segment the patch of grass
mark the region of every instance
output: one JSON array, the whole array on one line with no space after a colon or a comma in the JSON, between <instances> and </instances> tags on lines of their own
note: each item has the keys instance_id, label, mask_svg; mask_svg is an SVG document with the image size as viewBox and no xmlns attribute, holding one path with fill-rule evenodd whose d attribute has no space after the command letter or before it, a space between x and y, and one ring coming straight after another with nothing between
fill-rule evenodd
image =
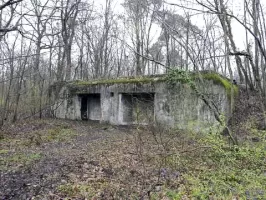
<instances>
[{"instance_id":1,"label":"patch of grass","mask_svg":"<svg viewBox=\"0 0 266 200\"><path fill-rule=\"evenodd\" d=\"M35 132L31 133L31 137L27 141L25 144L26 146L33 145L39 145L43 143L56 142L62 142L70 140L72 138L78 134L72 129L68 128L64 128L60 126L61 127L51 128L53 129L44 130L37 132Z\"/></svg>"},{"instance_id":2,"label":"patch of grass","mask_svg":"<svg viewBox=\"0 0 266 200\"><path fill-rule=\"evenodd\" d=\"M99 192L109 188L109 184L106 180L102 179L98 180L96 180L92 182L86 183L71 184L71 183L66 184L58 186L58 191L64 195L67 195L67 197L73 197L78 198L76 197L85 198L91 198L93 197Z\"/></svg>"},{"instance_id":3,"label":"patch of grass","mask_svg":"<svg viewBox=\"0 0 266 200\"><path fill-rule=\"evenodd\" d=\"M3 157L0 157L0 168L3 169L9 169L9 167L17 166L20 165L25 166L29 165L34 162L41 159L42 155L39 153L33 153L29 154L23 153L16 153L11 155Z\"/></svg>"},{"instance_id":4,"label":"patch of grass","mask_svg":"<svg viewBox=\"0 0 266 200\"><path fill-rule=\"evenodd\" d=\"M176 200L181 200L183 195L181 195L183 194L173 190L168 190L166 191L166 195L169 199Z\"/></svg>"},{"instance_id":5,"label":"patch of grass","mask_svg":"<svg viewBox=\"0 0 266 200\"><path fill-rule=\"evenodd\" d=\"M88 185L70 184L64 184L66 185L62 185L58 186L58 191L64 195L67 195L67 197L76 197L87 198L91 198L96 195L96 193L95 189Z\"/></svg>"},{"instance_id":6,"label":"patch of grass","mask_svg":"<svg viewBox=\"0 0 266 200\"><path fill-rule=\"evenodd\" d=\"M5 139L1 140L1 144L4 146L6 147L4 148L14 149L21 148L25 147L25 145L27 142L28 141L27 138L3 138Z\"/></svg>"},{"instance_id":7,"label":"patch of grass","mask_svg":"<svg viewBox=\"0 0 266 200\"><path fill-rule=\"evenodd\" d=\"M4 150L0 150L0 154L5 154L9 153L9 150L2 149Z\"/></svg>"},{"instance_id":8,"label":"patch of grass","mask_svg":"<svg viewBox=\"0 0 266 200\"><path fill-rule=\"evenodd\" d=\"M44 141L58 141L56 142L62 141L66 141L77 135L73 129L67 128L54 128L56 129L51 129L46 132L48 133L44 135L43 138Z\"/></svg>"},{"instance_id":9,"label":"patch of grass","mask_svg":"<svg viewBox=\"0 0 266 200\"><path fill-rule=\"evenodd\" d=\"M74 183L70 183L58 186L57 191L58 189L59 194L65 196L68 198L73 199L71 198L80 199L139 199L139 194L133 191L129 191L124 188L124 187L128 187L124 185L120 185L119 183L114 183L104 179L99 179L97 180L92 181L85 183L86 182Z\"/></svg>"}]
</instances>

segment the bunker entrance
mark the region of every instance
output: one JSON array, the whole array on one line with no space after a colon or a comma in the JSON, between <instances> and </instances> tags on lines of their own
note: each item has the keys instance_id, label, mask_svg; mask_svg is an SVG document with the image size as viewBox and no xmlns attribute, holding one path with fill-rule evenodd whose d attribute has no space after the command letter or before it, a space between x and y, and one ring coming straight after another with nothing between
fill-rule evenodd
<instances>
[{"instance_id":1,"label":"bunker entrance","mask_svg":"<svg viewBox=\"0 0 266 200\"><path fill-rule=\"evenodd\" d=\"M123 121L124 123L133 124L147 124L150 122L154 121L154 93L123 93L121 97L122 107L122 115Z\"/></svg>"},{"instance_id":2,"label":"bunker entrance","mask_svg":"<svg viewBox=\"0 0 266 200\"><path fill-rule=\"evenodd\" d=\"M81 119L84 120L88 120L88 113L87 115L88 106L87 102L88 100L87 96L83 95L81 97Z\"/></svg>"},{"instance_id":3,"label":"bunker entrance","mask_svg":"<svg viewBox=\"0 0 266 200\"><path fill-rule=\"evenodd\" d=\"M81 95L81 119L84 120L97 120L97 121L101 119L102 114L101 113L101 101L100 94L87 94L85 95Z\"/></svg>"}]
</instances>

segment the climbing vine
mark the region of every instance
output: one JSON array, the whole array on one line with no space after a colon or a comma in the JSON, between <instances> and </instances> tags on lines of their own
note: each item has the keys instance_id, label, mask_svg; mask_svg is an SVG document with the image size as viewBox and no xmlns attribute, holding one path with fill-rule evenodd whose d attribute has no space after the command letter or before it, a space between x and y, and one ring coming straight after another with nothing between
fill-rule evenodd
<instances>
[{"instance_id":1,"label":"climbing vine","mask_svg":"<svg viewBox=\"0 0 266 200\"><path fill-rule=\"evenodd\" d=\"M194 90L196 90L196 85L193 79L189 73L187 71L178 69L171 69L168 73L166 78L166 82L168 85L168 86L173 88L176 84L176 83L187 84Z\"/></svg>"}]
</instances>

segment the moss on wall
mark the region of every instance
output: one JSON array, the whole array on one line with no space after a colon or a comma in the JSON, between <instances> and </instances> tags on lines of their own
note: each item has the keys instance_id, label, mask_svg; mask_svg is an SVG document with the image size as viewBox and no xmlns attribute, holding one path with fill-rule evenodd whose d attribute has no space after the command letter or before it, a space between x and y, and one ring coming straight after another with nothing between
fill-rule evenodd
<instances>
[{"instance_id":1,"label":"moss on wall","mask_svg":"<svg viewBox=\"0 0 266 200\"><path fill-rule=\"evenodd\" d=\"M234 97L236 97L238 94L238 86L231 83L231 81L225 77L224 77L217 73L213 72L209 72L205 73L200 73L200 76L199 74L195 74L193 75L195 79L198 79L201 75L204 80L208 80L213 81L213 83L223 86L225 89L229 99L231 99L231 89L233 88Z\"/></svg>"},{"instance_id":2,"label":"moss on wall","mask_svg":"<svg viewBox=\"0 0 266 200\"><path fill-rule=\"evenodd\" d=\"M237 96L238 92L238 88L236 85L232 84L230 80L227 78L215 72L211 71L191 72L186 71L178 69L173 69L168 72L168 73L166 77L166 83L170 86L175 87L175 83L180 83L184 85L187 84L194 90L197 92L197 87L200 82L196 82L201 79L211 81L215 84L220 85L225 88L227 94L229 99L231 99L231 89L233 89L233 97Z\"/></svg>"}]
</instances>

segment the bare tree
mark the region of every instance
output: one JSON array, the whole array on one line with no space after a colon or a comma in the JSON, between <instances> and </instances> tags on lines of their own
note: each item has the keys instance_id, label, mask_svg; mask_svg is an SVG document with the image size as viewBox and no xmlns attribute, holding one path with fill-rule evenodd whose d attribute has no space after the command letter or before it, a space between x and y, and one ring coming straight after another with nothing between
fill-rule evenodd
<instances>
[{"instance_id":1,"label":"bare tree","mask_svg":"<svg viewBox=\"0 0 266 200\"><path fill-rule=\"evenodd\" d=\"M161 6L162 1L151 1L147 0L143 1L137 0L126 0L124 4L123 4L125 8L128 12L128 20L130 23L130 28L133 28L133 32L131 32L131 39L134 46L135 54L135 66L136 64L135 73L136 75L140 75L145 73L146 59L144 58L148 56L148 50L150 46L150 40L151 30L155 17L156 10L158 10Z\"/></svg>"},{"instance_id":2,"label":"bare tree","mask_svg":"<svg viewBox=\"0 0 266 200\"><path fill-rule=\"evenodd\" d=\"M1 1L0 10L0 40L6 33L19 30L18 29L18 24L19 20L18 19L16 24L12 24L12 23L14 20L15 16L15 12L19 3L23 1L24 0L9 0L7 1ZM8 11L5 10L10 10Z\"/></svg>"},{"instance_id":3,"label":"bare tree","mask_svg":"<svg viewBox=\"0 0 266 200\"><path fill-rule=\"evenodd\" d=\"M72 54L72 46L75 32L76 22L77 17L80 10L80 6L81 0L66 0L66 2L63 1L65 0L61 0L61 23L62 27L61 34L64 45L64 54L66 58L66 73L65 77L66 81L71 79L72 67L71 52Z\"/></svg>"}]
</instances>

